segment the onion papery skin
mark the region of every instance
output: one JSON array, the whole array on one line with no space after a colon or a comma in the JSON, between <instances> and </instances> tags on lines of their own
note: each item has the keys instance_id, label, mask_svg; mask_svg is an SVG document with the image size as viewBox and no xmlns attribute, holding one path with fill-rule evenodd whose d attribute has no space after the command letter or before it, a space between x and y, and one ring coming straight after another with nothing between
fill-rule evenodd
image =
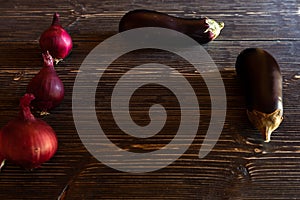
<instances>
[{"instance_id":1,"label":"onion papery skin","mask_svg":"<svg viewBox=\"0 0 300 200\"><path fill-rule=\"evenodd\" d=\"M41 48L43 52L49 51L53 58L57 61L61 60L67 57L70 53L72 49L73 45L71 36L68 33L60 24L59 19L59 15L58 13L54 13L53 20L51 26L41 34L39 41L40 47Z\"/></svg>"},{"instance_id":2,"label":"onion papery skin","mask_svg":"<svg viewBox=\"0 0 300 200\"><path fill-rule=\"evenodd\" d=\"M36 76L32 78L27 87L27 93L32 93L36 98L33 102L34 107L43 112L47 112L53 108L59 105L64 98L64 86L62 82L58 76L56 72L53 64L53 60L49 52L47 52L43 55L44 61L44 65L43 67Z\"/></svg>"},{"instance_id":3,"label":"onion papery skin","mask_svg":"<svg viewBox=\"0 0 300 200\"><path fill-rule=\"evenodd\" d=\"M49 160L57 152L58 143L56 135L53 129L44 121L40 119L35 118L32 114L30 110L30 103L35 97L31 94L25 94L20 101L21 110L18 117L10 121L1 129L0 134L0 151L4 159L16 164L27 169L31 169L39 167L43 163Z\"/></svg>"},{"instance_id":4,"label":"onion papery skin","mask_svg":"<svg viewBox=\"0 0 300 200\"><path fill-rule=\"evenodd\" d=\"M43 121L39 119L31 120L15 119L11 121L2 129L0 139L0 145L1 151L5 159L14 163L27 169L31 169L39 167L43 163L49 160L55 154L58 145L56 136L52 128L48 124Z\"/></svg>"}]
</instances>

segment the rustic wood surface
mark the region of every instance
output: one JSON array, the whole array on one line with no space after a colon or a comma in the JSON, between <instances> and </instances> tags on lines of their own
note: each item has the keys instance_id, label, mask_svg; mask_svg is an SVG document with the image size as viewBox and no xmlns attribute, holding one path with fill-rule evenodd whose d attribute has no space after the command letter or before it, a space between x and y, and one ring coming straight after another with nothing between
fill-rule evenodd
<instances>
[{"instance_id":1,"label":"rustic wood surface","mask_svg":"<svg viewBox=\"0 0 300 200\"><path fill-rule=\"evenodd\" d=\"M300 199L300 134L299 130L300 116L299 92L300 80L300 2L296 0L281 1L277 0L256 1L236 0L207 1L199 0L180 1L176 0L156 1L128 0L114 1L110 0L92 1L77 0L31 1L14 0L10 1L1 0L0 19L0 126L3 126L18 113L18 101L25 91L29 81L39 70L42 64L38 40L41 32L49 26L54 12L60 12L62 24L73 38L74 48L69 57L55 67L65 86L66 92L64 102L49 115L43 117L56 131L59 142L58 151L52 159L33 171L27 171L9 162L5 166L0 173L0 199L71 199L198 199ZM198 153L209 123L210 112L209 95L201 77L185 62L165 52L158 52L149 57L159 62L170 65L182 72L195 88L200 104L201 124L194 142L180 158L165 168L152 172L137 174L121 172L107 166L98 161L86 150L77 133L72 116L72 91L75 78L83 60L94 47L107 38L117 33L119 20L126 11L139 8L152 9L183 17L207 16L225 23L225 28L217 39L203 46L211 56L220 70L225 85L228 106L225 124L221 136L212 151L204 158L198 158ZM266 144L262 141L260 133L251 126L247 120L241 88L236 78L234 67L235 60L239 52L248 47L258 47L266 49L276 58L281 68L283 77L284 120L279 129L273 133L271 142ZM175 134L168 134L178 122L178 112L171 110L170 122L165 132L153 137L141 140L128 137L120 132L112 121L109 111L109 93L111 89L109 85L104 91L97 89L96 100L97 112L102 112L101 119L105 125L106 134L116 145L130 151L139 152L156 150L167 144ZM159 87L150 85L146 90L149 96L145 97L143 92L137 91L132 113L138 123L143 124L148 119L142 103L150 99L150 103L162 101L167 108L177 105L169 91ZM117 70L108 74L106 80L112 82L132 64L141 64L150 60L146 53L141 52L122 58L113 65Z\"/></svg>"}]
</instances>

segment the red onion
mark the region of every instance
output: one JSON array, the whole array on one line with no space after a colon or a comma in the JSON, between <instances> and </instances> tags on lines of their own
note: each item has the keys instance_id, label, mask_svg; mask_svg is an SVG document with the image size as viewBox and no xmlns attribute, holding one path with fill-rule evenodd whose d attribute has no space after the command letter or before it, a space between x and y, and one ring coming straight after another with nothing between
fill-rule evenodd
<instances>
[{"instance_id":1,"label":"red onion","mask_svg":"<svg viewBox=\"0 0 300 200\"><path fill-rule=\"evenodd\" d=\"M43 163L49 160L55 153L57 149L57 140L55 132L53 130L47 123L40 119L35 118L32 114L30 110L30 102L34 99L34 95L30 94L25 94L20 100L20 104L21 110L18 117L12 120L0 130L0 151L6 160L10 161L27 169L30 169L38 167Z\"/></svg>"},{"instance_id":2,"label":"red onion","mask_svg":"<svg viewBox=\"0 0 300 200\"><path fill-rule=\"evenodd\" d=\"M64 97L64 86L62 82L58 76L55 70L53 63L53 59L49 53L48 51L45 53L41 55L43 55L44 65L42 69L40 71L30 82L27 87L27 93L32 93L36 98L34 102L33 103L36 108L40 110L44 113L55 107L60 104Z\"/></svg>"},{"instance_id":3,"label":"red onion","mask_svg":"<svg viewBox=\"0 0 300 200\"><path fill-rule=\"evenodd\" d=\"M39 43L41 48L43 52L49 51L52 56L54 57L56 62L58 62L66 57L71 52L72 46L72 39L65 29L62 28L59 21L59 15L58 13L54 13L53 20L51 25L48 29L43 32L39 40Z\"/></svg>"}]
</instances>

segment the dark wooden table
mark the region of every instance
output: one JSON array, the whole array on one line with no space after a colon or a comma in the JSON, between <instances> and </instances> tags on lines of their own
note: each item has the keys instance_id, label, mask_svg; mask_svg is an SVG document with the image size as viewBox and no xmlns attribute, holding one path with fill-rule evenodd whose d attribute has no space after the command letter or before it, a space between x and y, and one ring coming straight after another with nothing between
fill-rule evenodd
<instances>
[{"instance_id":1,"label":"dark wooden table","mask_svg":"<svg viewBox=\"0 0 300 200\"><path fill-rule=\"evenodd\" d=\"M74 47L70 56L55 67L64 84L66 91L64 102L49 115L41 117L52 126L57 134L59 145L58 151L52 159L33 171L27 171L9 162L5 166L0 173L0 199L137 199L298 199L300 195L300 134L299 130L300 116L299 92L300 80L300 4L298 0L281 1L277 0L255 1L203 1L199 0L181 1L145 1L135 0L129 1L93 0L29 1L14 0L1 2L0 17L0 121L1 127L17 115L19 98L24 94L28 82L39 70L42 64L38 40L41 32L49 26L54 12L59 12L62 24L73 38ZM181 60L165 52L158 52L149 56L146 51L125 57L114 65L106 80L108 86L133 64L141 64L149 61L149 57L159 62L173 66L188 77L199 97L201 121L197 136L186 152L177 160L165 168L152 172L136 174L122 172L111 168L98 161L90 154L82 143L76 130L72 114L72 89L79 68L84 59L96 45L117 33L119 20L126 11L138 8L152 9L183 17L207 16L225 23L225 27L218 39L203 46L210 55L219 69L224 81L227 98L227 114L223 130L217 143L207 156L200 159L198 154L209 123L210 113L209 96L205 84L201 84L201 76ZM260 47L270 52L277 60L281 68L283 77L284 120L280 127L273 133L271 142L267 144L262 141L260 133L251 126L247 119L242 91L235 75L234 64L238 53L248 47ZM108 87L103 91L97 89L96 108L99 113L103 113L107 136L119 147L135 152L154 151L168 144L176 133L172 133L172 126L178 122L178 112L173 111L170 126L165 132L150 138L136 140L119 132L109 115L109 98L106 98L112 88ZM148 88L146 98L143 92L137 93L133 113L137 114L137 121L142 124L147 118L147 113L143 108L143 103L151 99L169 105L171 96L169 92L153 86ZM134 167L140 163L132 163Z\"/></svg>"}]
</instances>

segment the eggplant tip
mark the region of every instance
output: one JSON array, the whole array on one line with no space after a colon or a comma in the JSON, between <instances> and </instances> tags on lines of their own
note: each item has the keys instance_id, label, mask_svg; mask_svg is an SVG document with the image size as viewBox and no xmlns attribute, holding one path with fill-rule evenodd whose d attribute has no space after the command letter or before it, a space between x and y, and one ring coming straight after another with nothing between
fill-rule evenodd
<instances>
[{"instance_id":1,"label":"eggplant tip","mask_svg":"<svg viewBox=\"0 0 300 200\"><path fill-rule=\"evenodd\" d=\"M266 143L270 142L271 138L272 131L271 130L269 127L265 127L265 129L266 130L262 131L263 139L264 137L264 142L268 142Z\"/></svg>"}]
</instances>

